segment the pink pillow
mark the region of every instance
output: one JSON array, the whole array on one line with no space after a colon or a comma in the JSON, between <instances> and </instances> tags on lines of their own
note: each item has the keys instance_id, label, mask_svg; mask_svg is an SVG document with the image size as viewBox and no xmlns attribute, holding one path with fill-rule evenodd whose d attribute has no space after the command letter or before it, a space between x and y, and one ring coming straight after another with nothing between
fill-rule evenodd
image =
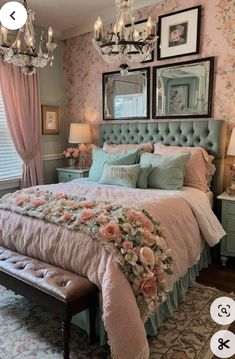
<instances>
[{"instance_id":1,"label":"pink pillow","mask_svg":"<svg viewBox=\"0 0 235 359\"><path fill-rule=\"evenodd\" d=\"M184 186L193 187L198 189L204 192L210 191L210 185L211 181L216 169L212 162L214 157L209 155L206 150L200 147L182 147L166 146L160 143L154 144L154 153L161 154L165 154L175 152L177 153L182 152L190 152L191 155L185 169Z\"/></svg>"},{"instance_id":2,"label":"pink pillow","mask_svg":"<svg viewBox=\"0 0 235 359\"><path fill-rule=\"evenodd\" d=\"M139 149L145 152L151 153L153 149L153 148L152 144L148 143L138 144L118 144L120 145L112 144L108 144L105 142L103 146L103 150L109 153L113 153L124 152L128 151L132 149Z\"/></svg>"}]
</instances>

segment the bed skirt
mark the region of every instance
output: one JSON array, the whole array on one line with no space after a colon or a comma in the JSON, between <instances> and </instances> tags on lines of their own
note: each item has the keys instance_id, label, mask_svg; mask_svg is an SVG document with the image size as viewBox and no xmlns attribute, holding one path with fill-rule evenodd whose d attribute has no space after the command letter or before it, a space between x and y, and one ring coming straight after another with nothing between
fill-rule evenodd
<instances>
[{"instance_id":1,"label":"bed skirt","mask_svg":"<svg viewBox=\"0 0 235 359\"><path fill-rule=\"evenodd\" d=\"M167 301L162 304L157 311L145 324L146 331L149 336L155 336L157 333L164 320L172 316L174 312L178 309L179 304L183 301L188 288L192 286L195 282L196 278L199 274L199 272L202 268L206 268L211 263L210 248L206 245L204 250L198 263L189 269L186 275L178 280L174 285L173 290L168 297ZM88 312L87 310L81 313L80 313L74 317L72 322L79 327L89 333L90 330L89 325L89 321ZM103 323L101 316L103 314L99 313L96 324L96 331L100 338L100 345L103 345L107 343L107 338Z\"/></svg>"}]
</instances>

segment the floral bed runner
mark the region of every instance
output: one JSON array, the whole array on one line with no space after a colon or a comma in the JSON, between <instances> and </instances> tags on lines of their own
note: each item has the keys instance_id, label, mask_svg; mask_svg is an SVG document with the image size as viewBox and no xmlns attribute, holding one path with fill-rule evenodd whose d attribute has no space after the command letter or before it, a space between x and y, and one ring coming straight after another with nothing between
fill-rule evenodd
<instances>
[{"instance_id":1,"label":"floral bed runner","mask_svg":"<svg viewBox=\"0 0 235 359\"><path fill-rule=\"evenodd\" d=\"M114 257L121 267L133 289L142 318L145 321L167 297L168 292L166 287L165 274L172 274L173 271L171 251L167 246L159 223L153 219L151 215L144 209L130 208L105 202L90 201L76 195L69 195L62 193L55 193L34 188L32 188L5 195L0 201L0 208L54 223L72 230L78 230L90 235L95 240L99 241Z\"/></svg>"}]
</instances>

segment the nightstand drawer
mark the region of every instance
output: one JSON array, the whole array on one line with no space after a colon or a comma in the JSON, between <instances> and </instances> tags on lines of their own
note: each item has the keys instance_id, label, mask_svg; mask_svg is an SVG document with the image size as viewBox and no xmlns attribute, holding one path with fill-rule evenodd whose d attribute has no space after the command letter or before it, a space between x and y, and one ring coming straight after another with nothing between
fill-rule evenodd
<instances>
[{"instance_id":1,"label":"nightstand drawer","mask_svg":"<svg viewBox=\"0 0 235 359\"><path fill-rule=\"evenodd\" d=\"M82 174L65 172L59 172L59 182L67 182L71 181L75 179L82 178L83 176Z\"/></svg>"},{"instance_id":2,"label":"nightstand drawer","mask_svg":"<svg viewBox=\"0 0 235 359\"><path fill-rule=\"evenodd\" d=\"M230 214L235 215L235 202L228 202L227 205L227 214L230 215Z\"/></svg>"},{"instance_id":3,"label":"nightstand drawer","mask_svg":"<svg viewBox=\"0 0 235 359\"><path fill-rule=\"evenodd\" d=\"M230 252L235 254L235 234L229 234L231 233L227 234L225 241L225 247L226 251Z\"/></svg>"},{"instance_id":4,"label":"nightstand drawer","mask_svg":"<svg viewBox=\"0 0 235 359\"><path fill-rule=\"evenodd\" d=\"M225 230L229 232L234 232L235 234L235 217L230 216L226 216L223 221L223 223Z\"/></svg>"}]
</instances>

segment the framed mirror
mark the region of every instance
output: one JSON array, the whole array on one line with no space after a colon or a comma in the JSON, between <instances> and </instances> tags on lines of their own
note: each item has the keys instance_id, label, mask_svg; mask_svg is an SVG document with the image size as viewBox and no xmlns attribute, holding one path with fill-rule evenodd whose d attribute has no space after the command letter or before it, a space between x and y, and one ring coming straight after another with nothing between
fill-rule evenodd
<instances>
[{"instance_id":1,"label":"framed mirror","mask_svg":"<svg viewBox=\"0 0 235 359\"><path fill-rule=\"evenodd\" d=\"M153 119L163 118L203 118L211 116L212 98L214 63L214 58L208 58L154 67L153 70Z\"/></svg>"},{"instance_id":2,"label":"framed mirror","mask_svg":"<svg viewBox=\"0 0 235 359\"><path fill-rule=\"evenodd\" d=\"M150 67L138 69L129 70L128 75L122 76L119 71L115 72L103 73L103 120L146 119L150 118Z\"/></svg>"}]
</instances>

